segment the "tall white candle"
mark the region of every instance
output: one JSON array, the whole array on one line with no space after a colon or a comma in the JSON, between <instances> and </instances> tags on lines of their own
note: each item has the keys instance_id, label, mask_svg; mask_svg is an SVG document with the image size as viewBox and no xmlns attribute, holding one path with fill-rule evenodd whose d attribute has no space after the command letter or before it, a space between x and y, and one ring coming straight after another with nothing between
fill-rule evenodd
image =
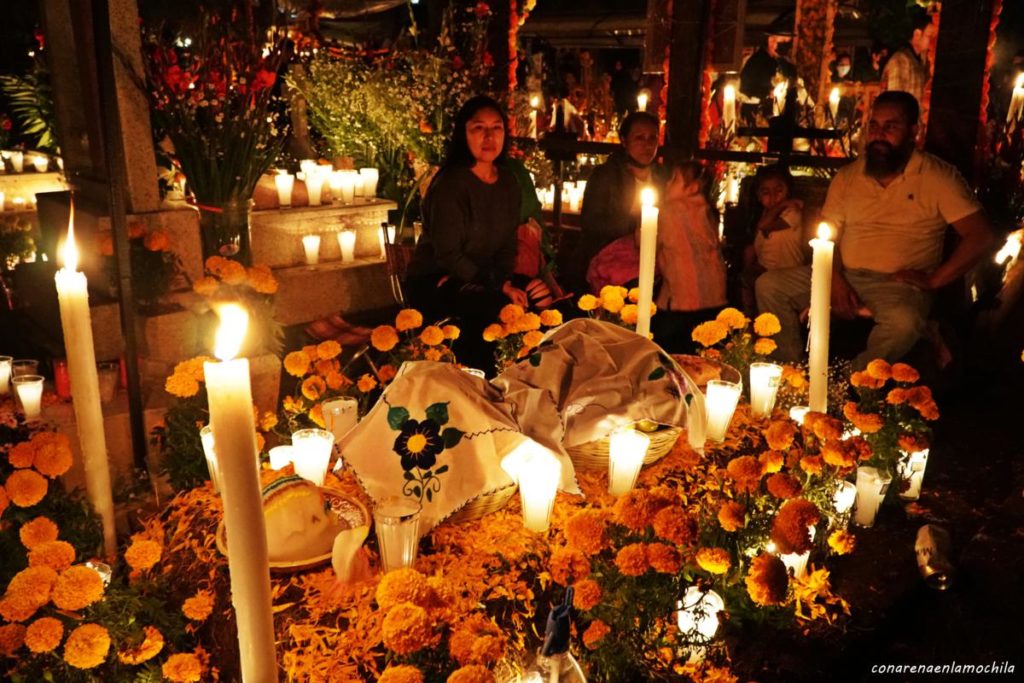
<instances>
[{"instance_id":1,"label":"tall white candle","mask_svg":"<svg viewBox=\"0 0 1024 683\"><path fill-rule=\"evenodd\" d=\"M655 204L655 197L654 190L646 186L641 192L641 228L639 278L639 294L637 304L637 321L635 330L637 334L646 337L650 334L651 305L653 297L653 292L657 238L657 227L659 211Z\"/></svg>"},{"instance_id":2,"label":"tall white candle","mask_svg":"<svg viewBox=\"0 0 1024 683\"><path fill-rule=\"evenodd\" d=\"M730 130L734 126L736 119L736 91L735 86L731 84L726 84L723 89L722 121L725 128Z\"/></svg>"},{"instance_id":3,"label":"tall white candle","mask_svg":"<svg viewBox=\"0 0 1024 683\"><path fill-rule=\"evenodd\" d=\"M755 417L769 417L774 406L783 368L778 364L759 362L755 362L750 364L750 378L751 414Z\"/></svg>"},{"instance_id":4,"label":"tall white candle","mask_svg":"<svg viewBox=\"0 0 1024 683\"><path fill-rule=\"evenodd\" d=\"M338 240L343 262L348 263L354 261L354 253L356 241L356 231L349 229L345 229L337 233Z\"/></svg>"},{"instance_id":5,"label":"tall white candle","mask_svg":"<svg viewBox=\"0 0 1024 683\"><path fill-rule=\"evenodd\" d=\"M292 196L295 179L293 175L282 169L275 177L275 183L278 194L279 204L280 208L290 207L292 203Z\"/></svg>"},{"instance_id":6,"label":"tall white candle","mask_svg":"<svg viewBox=\"0 0 1024 683\"><path fill-rule=\"evenodd\" d=\"M266 533L258 466L253 405L248 361L243 358L232 360L240 348L248 325L248 315L242 307L228 303L220 308L221 325L217 333L215 354L223 362L208 362L204 364L211 422L221 478L225 528L228 541L228 559L232 602L235 610L239 641L242 679L247 683L274 683L278 680Z\"/></svg>"},{"instance_id":7,"label":"tall white candle","mask_svg":"<svg viewBox=\"0 0 1024 683\"><path fill-rule=\"evenodd\" d=\"M609 493L614 496L622 496L633 488L641 468L650 443L650 436L632 429L622 429L612 433L609 438Z\"/></svg>"},{"instance_id":8,"label":"tall white candle","mask_svg":"<svg viewBox=\"0 0 1024 683\"><path fill-rule=\"evenodd\" d=\"M115 557L117 544L110 476L88 297L86 276L77 270L78 253L74 238L72 204L67 236L62 252L64 266L56 274L55 279L59 303L76 424L84 465L87 493L90 501L102 522L105 554L108 559Z\"/></svg>"},{"instance_id":9,"label":"tall white candle","mask_svg":"<svg viewBox=\"0 0 1024 683\"><path fill-rule=\"evenodd\" d=\"M23 172L24 160L24 153L20 151L14 151L10 153L10 158L14 172L19 173Z\"/></svg>"},{"instance_id":10,"label":"tall white candle","mask_svg":"<svg viewBox=\"0 0 1024 683\"><path fill-rule=\"evenodd\" d=\"M740 180L734 175L730 175L728 180L726 202L730 204L736 204L739 202L740 186Z\"/></svg>"},{"instance_id":11,"label":"tall white candle","mask_svg":"<svg viewBox=\"0 0 1024 683\"><path fill-rule=\"evenodd\" d=\"M830 92L828 101L831 117L831 121L834 127L838 111L840 100L840 91L839 87L833 87Z\"/></svg>"},{"instance_id":12,"label":"tall white candle","mask_svg":"<svg viewBox=\"0 0 1024 683\"><path fill-rule=\"evenodd\" d=\"M306 263L309 265L314 265L318 263L319 257L319 251L321 238L317 233L310 235L303 235L302 240Z\"/></svg>"},{"instance_id":13,"label":"tall white candle","mask_svg":"<svg viewBox=\"0 0 1024 683\"><path fill-rule=\"evenodd\" d=\"M813 251L810 312L809 393L809 407L811 411L823 413L827 412L827 385L830 321L830 299L833 263L834 244L831 240L831 227L826 223L820 223L818 229L817 238L810 240Z\"/></svg>"},{"instance_id":14,"label":"tall white candle","mask_svg":"<svg viewBox=\"0 0 1024 683\"><path fill-rule=\"evenodd\" d=\"M524 525L527 529L540 532L546 531L549 527L551 511L561 478L561 463L551 452L533 440L527 439L501 461L501 466L519 485Z\"/></svg>"}]
</instances>

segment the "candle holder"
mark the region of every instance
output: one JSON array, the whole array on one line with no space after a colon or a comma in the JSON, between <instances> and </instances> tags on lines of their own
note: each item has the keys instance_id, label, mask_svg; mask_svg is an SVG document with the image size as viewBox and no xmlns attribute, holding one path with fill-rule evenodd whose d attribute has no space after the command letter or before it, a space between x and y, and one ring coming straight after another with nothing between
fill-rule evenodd
<instances>
[{"instance_id":1,"label":"candle holder","mask_svg":"<svg viewBox=\"0 0 1024 683\"><path fill-rule=\"evenodd\" d=\"M854 522L859 526L869 528L874 525L878 510L891 482L891 475L872 466L860 466L857 471L857 493L854 514Z\"/></svg>"},{"instance_id":2,"label":"candle holder","mask_svg":"<svg viewBox=\"0 0 1024 683\"><path fill-rule=\"evenodd\" d=\"M706 403L707 419L706 436L708 440L718 442L723 441L735 410L738 404L742 388L740 384L721 380L709 380L706 389Z\"/></svg>"},{"instance_id":3,"label":"candle holder","mask_svg":"<svg viewBox=\"0 0 1024 683\"><path fill-rule=\"evenodd\" d=\"M706 645L714 638L719 627L718 613L724 610L724 602L718 593L712 590L703 591L696 586L689 586L681 600L677 601L677 626L685 641L695 644L690 647L690 662L701 662L706 654Z\"/></svg>"},{"instance_id":4,"label":"candle holder","mask_svg":"<svg viewBox=\"0 0 1024 683\"><path fill-rule=\"evenodd\" d=\"M44 173L48 171L50 162L48 157L41 155L37 155L33 157L32 162L35 172Z\"/></svg>"},{"instance_id":5,"label":"candle holder","mask_svg":"<svg viewBox=\"0 0 1024 683\"><path fill-rule=\"evenodd\" d=\"M303 235L302 240L306 264L309 265L316 265L319 261L319 251L321 239L319 234Z\"/></svg>"},{"instance_id":6,"label":"candle holder","mask_svg":"<svg viewBox=\"0 0 1024 683\"><path fill-rule=\"evenodd\" d=\"M806 577L807 573L807 566L809 561L810 549L802 553L797 553L779 554L779 558L783 563L792 576L802 579ZM808 532L812 543L816 534L814 525L808 525ZM766 549L773 554L778 551L773 541L769 543Z\"/></svg>"},{"instance_id":7,"label":"candle holder","mask_svg":"<svg viewBox=\"0 0 1024 683\"><path fill-rule=\"evenodd\" d=\"M343 263L349 263L353 262L355 257L356 231L351 229L345 229L337 232L337 238L342 258Z\"/></svg>"},{"instance_id":8,"label":"candle holder","mask_svg":"<svg viewBox=\"0 0 1024 683\"><path fill-rule=\"evenodd\" d=\"M388 497L382 500L375 506L373 513L375 528L378 540L382 568L385 573L397 569L411 567L415 562L418 549L421 506L418 502L407 498Z\"/></svg>"},{"instance_id":9,"label":"candle holder","mask_svg":"<svg viewBox=\"0 0 1024 683\"><path fill-rule=\"evenodd\" d=\"M802 426L805 418L810 409L808 406L794 406L790 408L789 415L792 420Z\"/></svg>"},{"instance_id":10,"label":"candle holder","mask_svg":"<svg viewBox=\"0 0 1024 683\"><path fill-rule=\"evenodd\" d=\"M650 437L646 434L639 432L634 429L623 429L613 432L609 437L609 483L608 490L610 494L617 497L625 494L633 488L643 463L644 458L650 445Z\"/></svg>"},{"instance_id":11,"label":"candle holder","mask_svg":"<svg viewBox=\"0 0 1024 683\"><path fill-rule=\"evenodd\" d=\"M12 373L12 366L13 358L10 356L0 356L0 395L6 395L10 393L10 380Z\"/></svg>"},{"instance_id":12,"label":"candle holder","mask_svg":"<svg viewBox=\"0 0 1024 683\"><path fill-rule=\"evenodd\" d=\"M39 362L38 360L30 359L16 359L12 361L12 377L17 377L27 375L37 375Z\"/></svg>"},{"instance_id":13,"label":"candle holder","mask_svg":"<svg viewBox=\"0 0 1024 683\"><path fill-rule=\"evenodd\" d=\"M769 417L773 410L783 370L781 365L763 362L755 362L750 364L750 378L751 412L752 416L759 418Z\"/></svg>"},{"instance_id":14,"label":"candle holder","mask_svg":"<svg viewBox=\"0 0 1024 683\"><path fill-rule=\"evenodd\" d=\"M97 364L97 371L99 390L101 403L107 404L113 401L117 395L120 378L120 368L118 362L101 362Z\"/></svg>"},{"instance_id":15,"label":"candle holder","mask_svg":"<svg viewBox=\"0 0 1024 683\"><path fill-rule=\"evenodd\" d=\"M841 481L833 497L834 507L837 514L842 517L848 515L855 502L858 490L856 485L848 481Z\"/></svg>"},{"instance_id":16,"label":"candle holder","mask_svg":"<svg viewBox=\"0 0 1024 683\"><path fill-rule=\"evenodd\" d=\"M394 244L396 236L396 226L389 224L382 224L378 235L380 250L380 259L387 259L386 246L388 244Z\"/></svg>"},{"instance_id":17,"label":"candle holder","mask_svg":"<svg viewBox=\"0 0 1024 683\"><path fill-rule=\"evenodd\" d=\"M379 173L377 168L360 168L359 175L362 180L363 190L363 196L370 198L375 198L377 193L377 187L379 180Z\"/></svg>"},{"instance_id":18,"label":"candle holder","mask_svg":"<svg viewBox=\"0 0 1024 683\"><path fill-rule=\"evenodd\" d=\"M212 426L206 425L200 431L200 435L211 483L215 494L220 494L220 472L217 460L213 436Z\"/></svg>"},{"instance_id":19,"label":"candle holder","mask_svg":"<svg viewBox=\"0 0 1024 683\"><path fill-rule=\"evenodd\" d=\"M297 475L312 482L318 486L322 486L327 470L334 443L334 436L331 432L321 429L304 429L292 433L293 461Z\"/></svg>"},{"instance_id":20,"label":"candle holder","mask_svg":"<svg viewBox=\"0 0 1024 683\"><path fill-rule=\"evenodd\" d=\"M544 532L548 529L554 500L561 480L561 463L550 451L534 441L527 439L501 461L501 467L518 483L522 507L524 525L527 529L538 532Z\"/></svg>"},{"instance_id":21,"label":"candle holder","mask_svg":"<svg viewBox=\"0 0 1024 683\"><path fill-rule=\"evenodd\" d=\"M333 434L335 443L339 442L349 431L357 425L359 419L357 399L350 397L343 397L322 403L322 408L324 419L328 430Z\"/></svg>"},{"instance_id":22,"label":"candle holder","mask_svg":"<svg viewBox=\"0 0 1024 683\"><path fill-rule=\"evenodd\" d=\"M1 191L0 192L0 212L4 211L5 209L5 193ZM2 169L2 166L0 166L0 169ZM1 173L3 171L1 170L0 170Z\"/></svg>"},{"instance_id":23,"label":"candle holder","mask_svg":"<svg viewBox=\"0 0 1024 683\"><path fill-rule=\"evenodd\" d=\"M289 445L281 445L269 449L269 465L272 470L278 470L282 469L292 462L293 456L293 448Z\"/></svg>"},{"instance_id":24,"label":"candle holder","mask_svg":"<svg viewBox=\"0 0 1024 683\"><path fill-rule=\"evenodd\" d=\"M286 171L282 170L275 177L275 185L277 190L280 208L289 208L292 204L292 197L294 186L295 177Z\"/></svg>"},{"instance_id":25,"label":"candle holder","mask_svg":"<svg viewBox=\"0 0 1024 683\"><path fill-rule=\"evenodd\" d=\"M907 489L899 493L899 497L903 500L914 501L919 499L929 453L929 448L911 453L902 452L901 460L897 465L897 471L901 479L909 481L909 485Z\"/></svg>"},{"instance_id":26,"label":"candle holder","mask_svg":"<svg viewBox=\"0 0 1024 683\"><path fill-rule=\"evenodd\" d=\"M24 154L20 151L11 151L9 158L15 173L22 173L24 164Z\"/></svg>"},{"instance_id":27,"label":"candle holder","mask_svg":"<svg viewBox=\"0 0 1024 683\"><path fill-rule=\"evenodd\" d=\"M12 382L23 411L26 421L36 421L41 415L41 405L44 382L44 378L39 375L20 375L13 378Z\"/></svg>"}]
</instances>

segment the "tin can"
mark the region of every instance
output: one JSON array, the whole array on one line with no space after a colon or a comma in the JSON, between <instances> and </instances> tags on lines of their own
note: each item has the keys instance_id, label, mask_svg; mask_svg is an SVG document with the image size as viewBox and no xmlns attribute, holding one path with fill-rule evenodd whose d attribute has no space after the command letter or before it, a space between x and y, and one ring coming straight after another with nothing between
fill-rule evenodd
<instances>
[{"instance_id":1,"label":"tin can","mask_svg":"<svg viewBox=\"0 0 1024 683\"><path fill-rule=\"evenodd\" d=\"M919 570L926 583L932 588L939 590L946 590L952 585L955 569L950 559L951 545L950 535L945 529L936 525L924 525L918 531L915 544L915 550Z\"/></svg>"}]
</instances>

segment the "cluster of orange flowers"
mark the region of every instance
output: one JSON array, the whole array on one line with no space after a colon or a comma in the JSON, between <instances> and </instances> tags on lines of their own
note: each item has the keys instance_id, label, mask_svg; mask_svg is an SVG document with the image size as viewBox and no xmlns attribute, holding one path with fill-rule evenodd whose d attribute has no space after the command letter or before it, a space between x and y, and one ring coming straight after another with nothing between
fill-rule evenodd
<instances>
[{"instance_id":1,"label":"cluster of orange flowers","mask_svg":"<svg viewBox=\"0 0 1024 683\"><path fill-rule=\"evenodd\" d=\"M696 326L692 332L692 339L706 349L703 355L719 358L736 367L742 373L752 360L752 356L768 356L776 350L777 344L770 338L782 330L778 319L773 313L763 313L753 320L753 335L748 328L750 321L743 313L734 308L725 308L713 320L704 322ZM721 350L711 348L725 340L725 347Z\"/></svg>"},{"instance_id":2,"label":"cluster of orange flowers","mask_svg":"<svg viewBox=\"0 0 1024 683\"><path fill-rule=\"evenodd\" d=\"M154 252L165 252L170 250L171 246L168 232L158 229L148 231L142 223L134 222L128 225L128 240L134 240L141 239L146 250ZM112 256L114 252L113 232L107 231L100 234L98 246L102 256Z\"/></svg>"},{"instance_id":3,"label":"cluster of orange flowers","mask_svg":"<svg viewBox=\"0 0 1024 683\"><path fill-rule=\"evenodd\" d=\"M388 361L392 368L400 366L405 360L420 360L450 362L455 362L455 357L451 350L451 343L460 336L460 328L449 324L434 324L423 327L424 322L422 314L414 309L403 309L396 314L395 325L380 325L373 330L371 336L371 345L378 351L389 354ZM380 381L384 384L390 381L390 377Z\"/></svg>"},{"instance_id":4,"label":"cluster of orange flowers","mask_svg":"<svg viewBox=\"0 0 1024 683\"><path fill-rule=\"evenodd\" d=\"M581 296L577 303L578 308L593 317L618 324L629 329L634 328L637 322L638 312L637 303L639 299L639 288L626 289L620 286L608 285L601 288L598 296L587 294ZM657 308L655 304L651 303L651 315L656 314Z\"/></svg>"},{"instance_id":5,"label":"cluster of orange flowers","mask_svg":"<svg viewBox=\"0 0 1024 683\"><path fill-rule=\"evenodd\" d=\"M48 479L53 479L66 473L72 464L72 453L69 438L65 435L54 432L39 432L28 441L19 442L8 450L8 460L15 469L0 487L0 517L10 504L23 508L31 507L39 503L46 495L49 489Z\"/></svg>"},{"instance_id":6,"label":"cluster of orange flowers","mask_svg":"<svg viewBox=\"0 0 1024 683\"><path fill-rule=\"evenodd\" d=\"M201 386L205 381L204 366L206 362L215 362L211 356L198 356L193 358L177 363L172 373L165 381L165 391L178 398L184 399L194 397L199 393Z\"/></svg>"},{"instance_id":7,"label":"cluster of orange flowers","mask_svg":"<svg viewBox=\"0 0 1024 683\"><path fill-rule=\"evenodd\" d=\"M272 273L270 268L264 265L257 265L247 268L239 262L215 255L208 258L205 263L205 269L208 275L198 279L193 285L193 290L204 297L211 298L217 297L222 291L222 287L248 287L260 294L271 295L277 292L278 284Z\"/></svg>"},{"instance_id":8,"label":"cluster of orange flowers","mask_svg":"<svg viewBox=\"0 0 1024 683\"><path fill-rule=\"evenodd\" d=\"M544 334L541 330L542 327L550 328L563 324L562 315L558 310L552 309L544 310L539 313L528 311L516 304L507 304L499 313L500 322L489 325L483 330L483 340L497 343L495 354L497 367L501 368L529 355L543 340Z\"/></svg>"},{"instance_id":9,"label":"cluster of orange flowers","mask_svg":"<svg viewBox=\"0 0 1024 683\"><path fill-rule=\"evenodd\" d=\"M288 374L301 380L294 395L285 396L283 407L286 413L292 416L304 415L313 423L322 428L326 427L322 407L323 402L339 396L346 395L354 382L343 374L339 357L343 348L335 340L328 340L316 345L308 345L299 350L288 353L284 360L284 368ZM366 386L366 378L359 381L362 386Z\"/></svg>"}]
</instances>

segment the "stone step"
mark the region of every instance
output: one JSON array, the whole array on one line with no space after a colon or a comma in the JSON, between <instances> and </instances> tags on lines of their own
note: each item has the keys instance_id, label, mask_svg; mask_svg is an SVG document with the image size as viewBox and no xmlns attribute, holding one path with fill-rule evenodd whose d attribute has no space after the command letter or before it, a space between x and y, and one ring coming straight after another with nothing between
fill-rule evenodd
<instances>
[{"instance_id":1,"label":"stone step","mask_svg":"<svg viewBox=\"0 0 1024 683\"><path fill-rule=\"evenodd\" d=\"M352 263L334 261L311 266L298 266L274 269L274 274L280 284L275 299L276 320L285 326L311 322L335 313L359 312L389 307L395 303L387 275L385 262L378 257L372 258L358 258Z\"/></svg>"}]
</instances>

